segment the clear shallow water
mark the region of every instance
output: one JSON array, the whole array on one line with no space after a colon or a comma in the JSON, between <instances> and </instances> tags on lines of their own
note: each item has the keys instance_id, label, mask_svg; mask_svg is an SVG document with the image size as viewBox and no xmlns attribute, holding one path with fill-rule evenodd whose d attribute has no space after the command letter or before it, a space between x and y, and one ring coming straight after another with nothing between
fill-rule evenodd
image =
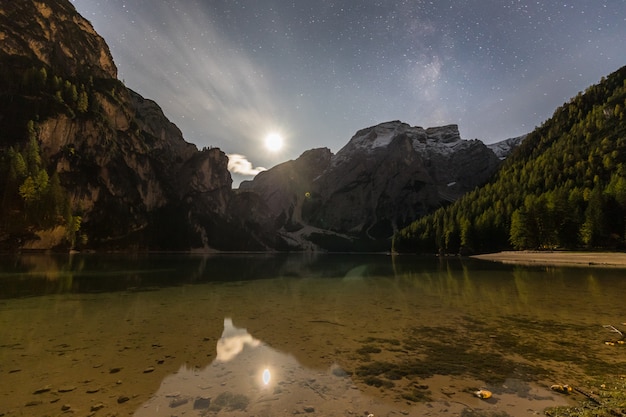
<instances>
[{"instance_id":1,"label":"clear shallow water","mask_svg":"<svg viewBox=\"0 0 626 417\"><path fill-rule=\"evenodd\" d=\"M576 401L548 390L552 382L588 387L597 376L626 373L626 346L604 344L618 337L601 326L609 323L623 329L625 320L626 271L615 269L520 267L470 260L364 255L231 255L206 257L167 254L143 256L97 255L0 257L0 415L52 415L73 414L158 416L185 415L364 415L459 415L468 411L517 415L539 414L544 407ZM477 399L472 392L487 387L495 395L488 401Z\"/></svg>"}]
</instances>

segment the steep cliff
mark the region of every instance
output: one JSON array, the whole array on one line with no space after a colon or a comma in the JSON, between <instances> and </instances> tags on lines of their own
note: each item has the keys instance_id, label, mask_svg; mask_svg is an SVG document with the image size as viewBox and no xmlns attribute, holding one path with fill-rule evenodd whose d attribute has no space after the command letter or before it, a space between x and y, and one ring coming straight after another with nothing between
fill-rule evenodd
<instances>
[{"instance_id":1,"label":"steep cliff","mask_svg":"<svg viewBox=\"0 0 626 417\"><path fill-rule=\"evenodd\" d=\"M248 226L263 231L265 226L230 215L238 208L243 198L232 193L226 155L218 149L197 150L196 146L185 141L179 129L166 118L158 105L125 87L116 77L117 72L107 45L87 20L81 17L67 0L24 0L17 2L2 2L0 6L0 167L5 175L0 182L0 195L2 199L2 219L0 226L0 242L4 248L44 249L69 246L98 249L162 249L177 250L200 249L266 249L271 235L250 233ZM250 207L263 203L249 196L244 203Z\"/></svg>"},{"instance_id":2,"label":"steep cliff","mask_svg":"<svg viewBox=\"0 0 626 417\"><path fill-rule=\"evenodd\" d=\"M73 6L67 1L40 0L42 1L24 0L20 1L3 1L0 10L0 50L3 55L12 57L11 61L29 64L35 62L43 64L57 74L74 77L117 78L117 71L108 47L89 22L77 13Z\"/></svg>"}]
</instances>

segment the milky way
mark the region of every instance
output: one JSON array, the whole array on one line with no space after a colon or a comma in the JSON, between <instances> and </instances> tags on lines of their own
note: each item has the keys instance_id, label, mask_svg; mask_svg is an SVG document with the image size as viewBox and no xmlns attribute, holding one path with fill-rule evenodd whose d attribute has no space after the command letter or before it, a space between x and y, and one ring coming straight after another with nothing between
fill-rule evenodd
<instances>
[{"instance_id":1,"label":"milky way","mask_svg":"<svg viewBox=\"0 0 626 417\"><path fill-rule=\"evenodd\" d=\"M338 151L358 129L394 119L424 127L458 123L463 139L479 138L487 144L528 132L551 116L555 108L626 63L626 0L533 1L511 0L415 0L411 1L337 0L72 0L78 11L90 21L110 46L122 80L129 87L160 104L169 118L181 128L186 139L200 147L217 146L228 154L238 154L240 165L252 169L295 158L309 148L324 147ZM263 137L275 131L283 135L287 146L280 152L271 153L263 148Z\"/></svg>"}]
</instances>

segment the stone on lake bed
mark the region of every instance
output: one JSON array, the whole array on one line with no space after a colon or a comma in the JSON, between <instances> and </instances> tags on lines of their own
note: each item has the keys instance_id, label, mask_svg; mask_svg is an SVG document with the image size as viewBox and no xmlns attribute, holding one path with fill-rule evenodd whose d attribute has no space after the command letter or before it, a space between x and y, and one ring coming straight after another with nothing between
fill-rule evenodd
<instances>
[{"instance_id":1,"label":"stone on lake bed","mask_svg":"<svg viewBox=\"0 0 626 417\"><path fill-rule=\"evenodd\" d=\"M47 385L43 387L35 390L33 393L34 394L40 394L45 393L51 391L51 385Z\"/></svg>"},{"instance_id":2,"label":"stone on lake bed","mask_svg":"<svg viewBox=\"0 0 626 417\"><path fill-rule=\"evenodd\" d=\"M315 408L314 407L310 405L307 405L303 407L303 410L308 413L312 413L315 412Z\"/></svg>"},{"instance_id":3,"label":"stone on lake bed","mask_svg":"<svg viewBox=\"0 0 626 417\"><path fill-rule=\"evenodd\" d=\"M120 404L124 403L128 401L129 401L129 397L125 396L120 396L119 398L118 396L117 403Z\"/></svg>"},{"instance_id":4,"label":"stone on lake bed","mask_svg":"<svg viewBox=\"0 0 626 417\"><path fill-rule=\"evenodd\" d=\"M145 369L144 369L143 373L150 373L154 371L156 367L150 366Z\"/></svg>"},{"instance_id":5,"label":"stone on lake bed","mask_svg":"<svg viewBox=\"0 0 626 417\"><path fill-rule=\"evenodd\" d=\"M492 397L492 392L484 389L480 389L480 390L474 392L475 396L482 399L488 399Z\"/></svg>"},{"instance_id":6,"label":"stone on lake bed","mask_svg":"<svg viewBox=\"0 0 626 417\"><path fill-rule=\"evenodd\" d=\"M188 403L190 399L186 398L182 397L183 398L175 398L170 402L169 407L171 408L175 408Z\"/></svg>"},{"instance_id":7,"label":"stone on lake bed","mask_svg":"<svg viewBox=\"0 0 626 417\"><path fill-rule=\"evenodd\" d=\"M200 398L196 398L194 402L193 407L194 410L203 409L208 409L210 405L211 398L209 397L198 397Z\"/></svg>"},{"instance_id":8,"label":"stone on lake bed","mask_svg":"<svg viewBox=\"0 0 626 417\"><path fill-rule=\"evenodd\" d=\"M332 374L338 377L345 377L349 376L348 372L347 372L343 369L340 367L336 366L332 368Z\"/></svg>"},{"instance_id":9,"label":"stone on lake bed","mask_svg":"<svg viewBox=\"0 0 626 417\"><path fill-rule=\"evenodd\" d=\"M93 412L97 411L105 407L103 403L99 403L94 405L92 405L90 410Z\"/></svg>"},{"instance_id":10,"label":"stone on lake bed","mask_svg":"<svg viewBox=\"0 0 626 417\"><path fill-rule=\"evenodd\" d=\"M59 394L60 393L64 393L73 391L77 388L74 386L63 386L58 389Z\"/></svg>"},{"instance_id":11,"label":"stone on lake bed","mask_svg":"<svg viewBox=\"0 0 626 417\"><path fill-rule=\"evenodd\" d=\"M61 408L62 411L67 411L71 409L71 406L68 404L63 404Z\"/></svg>"}]
</instances>

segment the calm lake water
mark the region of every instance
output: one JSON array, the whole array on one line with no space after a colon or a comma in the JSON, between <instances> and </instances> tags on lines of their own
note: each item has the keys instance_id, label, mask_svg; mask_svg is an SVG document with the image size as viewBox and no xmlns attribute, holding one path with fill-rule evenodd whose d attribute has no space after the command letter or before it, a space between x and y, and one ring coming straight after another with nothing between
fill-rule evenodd
<instances>
[{"instance_id":1,"label":"calm lake water","mask_svg":"<svg viewBox=\"0 0 626 417\"><path fill-rule=\"evenodd\" d=\"M470 259L372 255L224 255L206 256L156 254L148 255L0 256L0 416L92 415L97 416L291 416L295 415L376 416L414 415L511 416L540 415L545 407L575 403L583 398L550 391L551 384L568 384L590 391L608 375L626 374L626 346L615 342L620 336L602 325L626 329L626 271L622 269L511 266ZM481 388L493 392L491 399L480 399L474 394Z\"/></svg>"}]
</instances>

